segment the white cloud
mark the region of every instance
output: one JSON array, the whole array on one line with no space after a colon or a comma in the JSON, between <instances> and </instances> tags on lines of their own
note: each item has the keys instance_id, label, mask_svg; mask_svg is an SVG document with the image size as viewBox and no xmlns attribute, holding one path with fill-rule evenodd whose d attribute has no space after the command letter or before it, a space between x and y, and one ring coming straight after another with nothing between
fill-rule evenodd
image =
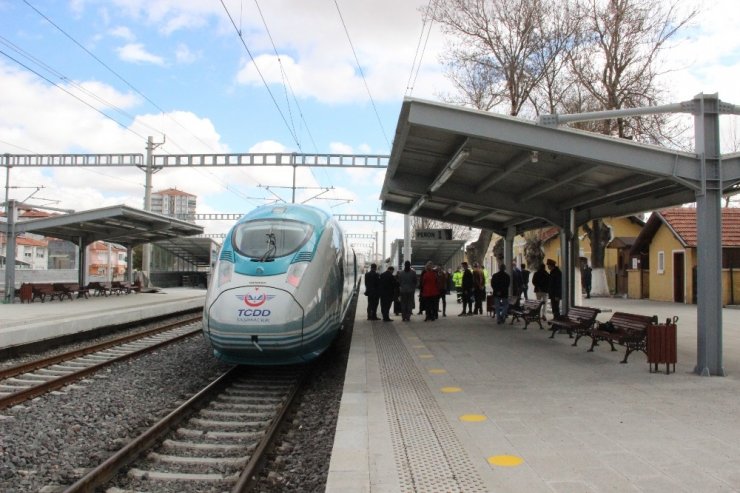
<instances>
[{"instance_id":1,"label":"white cloud","mask_svg":"<svg viewBox=\"0 0 740 493\"><path fill-rule=\"evenodd\" d=\"M123 26L118 26L110 30L110 35L119 38L123 39L127 41L134 41L135 37L131 30L127 27Z\"/></svg>"},{"instance_id":2,"label":"white cloud","mask_svg":"<svg viewBox=\"0 0 740 493\"><path fill-rule=\"evenodd\" d=\"M154 64L157 65L164 65L165 63L163 58L157 55L152 54L145 49L143 44L139 43L130 43L117 49L118 54L120 59L129 62L137 63L141 62Z\"/></svg>"},{"instance_id":3,"label":"white cloud","mask_svg":"<svg viewBox=\"0 0 740 493\"><path fill-rule=\"evenodd\" d=\"M201 58L202 54L199 52L195 52L191 51L189 47L185 43L180 43L177 47L175 53L175 57L178 63L182 63L189 64L194 62Z\"/></svg>"}]
</instances>

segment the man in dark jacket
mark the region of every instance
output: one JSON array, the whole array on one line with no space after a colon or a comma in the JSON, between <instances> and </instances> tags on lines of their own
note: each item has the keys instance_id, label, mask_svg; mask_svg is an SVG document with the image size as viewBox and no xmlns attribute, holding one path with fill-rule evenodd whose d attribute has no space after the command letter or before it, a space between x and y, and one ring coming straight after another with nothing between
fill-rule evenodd
<instances>
[{"instance_id":1,"label":"man in dark jacket","mask_svg":"<svg viewBox=\"0 0 740 493\"><path fill-rule=\"evenodd\" d=\"M377 264L371 263L370 270L365 275L364 281L365 287L365 294L368 298L367 317L368 320L380 320L377 316L377 311L379 300L379 275L377 272Z\"/></svg>"},{"instance_id":2,"label":"man in dark jacket","mask_svg":"<svg viewBox=\"0 0 740 493\"><path fill-rule=\"evenodd\" d=\"M509 275L506 271L506 266L502 263L499 267L499 271L491 277L491 286L493 291L495 311L497 322L499 324L503 324L508 313L508 299L509 287L511 283L511 279Z\"/></svg>"},{"instance_id":3,"label":"man in dark jacket","mask_svg":"<svg viewBox=\"0 0 740 493\"><path fill-rule=\"evenodd\" d=\"M462 295L463 311L459 316L473 315L473 293L474 285L472 272L469 268L467 262L463 262L462 265L463 270L462 279Z\"/></svg>"},{"instance_id":4,"label":"man in dark jacket","mask_svg":"<svg viewBox=\"0 0 740 493\"><path fill-rule=\"evenodd\" d=\"M389 266L386 271L379 275L379 292L382 320L385 322L394 321L389 316L391 305L394 299L398 282L394 274L394 266Z\"/></svg>"},{"instance_id":5,"label":"man in dark jacket","mask_svg":"<svg viewBox=\"0 0 740 493\"><path fill-rule=\"evenodd\" d=\"M560 316L560 303L562 296L562 271L557 267L556 262L552 259L547 259L546 264L550 272L550 277L549 282L548 293L551 303L551 307L554 319L558 319Z\"/></svg>"},{"instance_id":6,"label":"man in dark jacket","mask_svg":"<svg viewBox=\"0 0 740 493\"><path fill-rule=\"evenodd\" d=\"M541 319L546 321L546 305L548 297L549 283L549 275L544 264L540 264L532 277L532 282L535 296L538 301L542 301L541 310Z\"/></svg>"},{"instance_id":7,"label":"man in dark jacket","mask_svg":"<svg viewBox=\"0 0 740 493\"><path fill-rule=\"evenodd\" d=\"M530 271L526 268L526 264L522 263L521 265L522 283L522 291L525 300L528 300L528 292L530 277Z\"/></svg>"},{"instance_id":8,"label":"man in dark jacket","mask_svg":"<svg viewBox=\"0 0 740 493\"><path fill-rule=\"evenodd\" d=\"M586 298L590 298L591 287L592 285L592 269L587 263L581 274L583 288L586 293Z\"/></svg>"}]
</instances>

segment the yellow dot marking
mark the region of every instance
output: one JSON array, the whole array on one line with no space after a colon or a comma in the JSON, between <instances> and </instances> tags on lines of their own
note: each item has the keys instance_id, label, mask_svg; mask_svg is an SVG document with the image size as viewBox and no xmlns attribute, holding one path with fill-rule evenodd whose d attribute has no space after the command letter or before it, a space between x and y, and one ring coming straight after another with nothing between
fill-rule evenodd
<instances>
[{"instance_id":1,"label":"yellow dot marking","mask_svg":"<svg viewBox=\"0 0 740 493\"><path fill-rule=\"evenodd\" d=\"M459 417L460 421L467 422L480 422L488 420L486 419L488 418L484 415L476 414L467 414Z\"/></svg>"},{"instance_id":2,"label":"yellow dot marking","mask_svg":"<svg viewBox=\"0 0 740 493\"><path fill-rule=\"evenodd\" d=\"M423 354L418 356L420 357L418 358L423 359L430 359L434 358L434 356L430 354Z\"/></svg>"},{"instance_id":3,"label":"yellow dot marking","mask_svg":"<svg viewBox=\"0 0 740 493\"><path fill-rule=\"evenodd\" d=\"M507 467L515 467L520 465L524 462L522 458L516 456L508 455L499 455L495 456L492 456L487 459L488 463L494 466Z\"/></svg>"},{"instance_id":4,"label":"yellow dot marking","mask_svg":"<svg viewBox=\"0 0 740 493\"><path fill-rule=\"evenodd\" d=\"M455 393L460 392L463 390L461 388L457 387L444 387L439 390L444 393Z\"/></svg>"},{"instance_id":5,"label":"yellow dot marking","mask_svg":"<svg viewBox=\"0 0 740 493\"><path fill-rule=\"evenodd\" d=\"M430 369L429 372L431 374L446 374L447 372L446 370L442 369Z\"/></svg>"}]
</instances>

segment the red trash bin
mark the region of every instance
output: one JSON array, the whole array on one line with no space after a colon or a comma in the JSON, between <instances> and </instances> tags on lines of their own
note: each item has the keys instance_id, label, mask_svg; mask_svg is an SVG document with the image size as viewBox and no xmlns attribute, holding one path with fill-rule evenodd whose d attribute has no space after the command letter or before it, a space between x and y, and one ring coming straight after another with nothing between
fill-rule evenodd
<instances>
[{"instance_id":1,"label":"red trash bin","mask_svg":"<svg viewBox=\"0 0 740 493\"><path fill-rule=\"evenodd\" d=\"M673 371L675 374L675 365L677 361L677 328L676 323L678 319L675 317L671 322L670 318L665 324L651 324L647 329L647 358L651 372L658 372L658 364L666 364L666 374L669 374L671 370L670 365L673 365Z\"/></svg>"}]
</instances>

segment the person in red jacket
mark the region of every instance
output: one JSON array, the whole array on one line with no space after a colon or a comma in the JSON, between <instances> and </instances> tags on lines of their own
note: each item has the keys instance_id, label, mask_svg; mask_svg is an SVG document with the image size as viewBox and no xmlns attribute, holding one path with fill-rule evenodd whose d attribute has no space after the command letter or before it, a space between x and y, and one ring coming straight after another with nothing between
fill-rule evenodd
<instances>
[{"instance_id":1,"label":"person in red jacket","mask_svg":"<svg viewBox=\"0 0 740 493\"><path fill-rule=\"evenodd\" d=\"M431 261L428 261L425 266L425 270L422 272L420 280L420 291L426 315L425 321L433 321L437 319L438 313L438 301L440 294L437 277L437 273L433 269L433 265Z\"/></svg>"}]
</instances>

